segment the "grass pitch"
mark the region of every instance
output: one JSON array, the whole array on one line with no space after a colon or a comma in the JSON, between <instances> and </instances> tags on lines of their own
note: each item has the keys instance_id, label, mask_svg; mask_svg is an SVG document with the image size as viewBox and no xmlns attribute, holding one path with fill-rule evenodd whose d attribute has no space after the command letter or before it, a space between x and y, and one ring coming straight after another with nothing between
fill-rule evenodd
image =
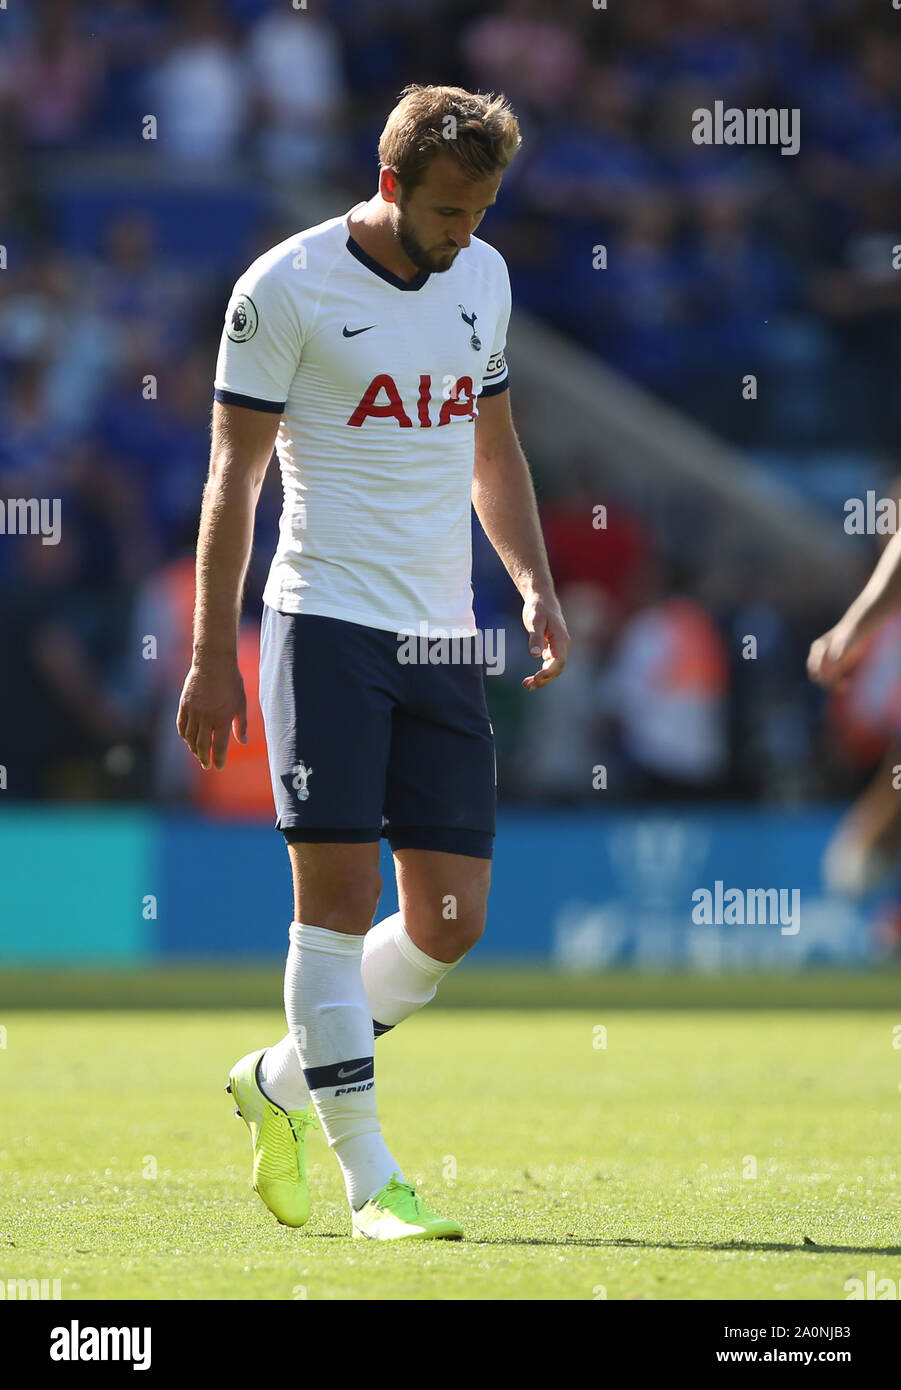
<instances>
[{"instance_id":1,"label":"grass pitch","mask_svg":"<svg viewBox=\"0 0 901 1390\"><path fill-rule=\"evenodd\" d=\"M314 1216L301 1232L280 1228L250 1189L250 1140L222 1089L232 1060L281 1036L281 1018L272 1010L2 1012L7 1044L0 1052L0 1278L59 1278L66 1299L844 1299L846 1279L901 1278L900 1051L892 1047L897 1010L719 1012L709 1009L457 1009L432 1007L378 1042L376 1070L383 1126L390 1147L433 1207L464 1222L466 1242L378 1246L352 1240L337 1165L317 1131L308 1148Z\"/></svg>"}]
</instances>

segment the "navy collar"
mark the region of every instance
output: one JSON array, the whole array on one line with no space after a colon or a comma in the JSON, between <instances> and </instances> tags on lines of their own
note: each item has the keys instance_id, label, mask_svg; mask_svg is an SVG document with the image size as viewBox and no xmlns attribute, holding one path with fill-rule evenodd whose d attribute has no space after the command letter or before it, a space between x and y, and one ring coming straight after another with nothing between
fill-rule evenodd
<instances>
[{"instance_id":1,"label":"navy collar","mask_svg":"<svg viewBox=\"0 0 901 1390\"><path fill-rule=\"evenodd\" d=\"M349 232L346 246L348 251L364 266L392 286L403 291L416 291L422 288L430 278L430 272L421 270L410 281L406 281L388 270L367 253Z\"/></svg>"}]
</instances>

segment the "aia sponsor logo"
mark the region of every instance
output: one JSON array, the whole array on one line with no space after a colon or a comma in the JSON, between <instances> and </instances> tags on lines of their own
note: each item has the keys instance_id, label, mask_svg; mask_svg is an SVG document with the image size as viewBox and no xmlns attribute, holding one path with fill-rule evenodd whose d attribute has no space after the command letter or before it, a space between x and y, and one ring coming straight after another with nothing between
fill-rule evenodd
<instances>
[{"instance_id":1,"label":"aia sponsor logo","mask_svg":"<svg viewBox=\"0 0 901 1390\"><path fill-rule=\"evenodd\" d=\"M471 377L447 378L437 418L433 418L431 375L422 374L419 379L419 391L415 404L405 405L398 387L393 377L385 372L373 378L347 423L354 427L361 427L367 419L394 419L401 428L412 428L415 422L422 428L446 425L456 418L475 419L477 395Z\"/></svg>"}]
</instances>

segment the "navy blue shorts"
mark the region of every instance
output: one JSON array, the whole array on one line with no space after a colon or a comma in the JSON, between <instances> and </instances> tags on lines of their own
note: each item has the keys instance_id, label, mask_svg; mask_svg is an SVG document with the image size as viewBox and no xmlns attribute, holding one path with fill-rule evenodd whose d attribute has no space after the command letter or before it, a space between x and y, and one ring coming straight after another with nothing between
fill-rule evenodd
<instances>
[{"instance_id":1,"label":"navy blue shorts","mask_svg":"<svg viewBox=\"0 0 901 1390\"><path fill-rule=\"evenodd\" d=\"M493 733L486 704L484 662L460 660L459 664L405 664L398 659L400 643L395 633L321 615L280 613L264 604L261 636L260 695L277 816L276 827L291 841L365 843L387 837L392 849L421 848L491 859L495 832L496 770ZM474 655L471 637L448 645L462 657Z\"/></svg>"}]
</instances>

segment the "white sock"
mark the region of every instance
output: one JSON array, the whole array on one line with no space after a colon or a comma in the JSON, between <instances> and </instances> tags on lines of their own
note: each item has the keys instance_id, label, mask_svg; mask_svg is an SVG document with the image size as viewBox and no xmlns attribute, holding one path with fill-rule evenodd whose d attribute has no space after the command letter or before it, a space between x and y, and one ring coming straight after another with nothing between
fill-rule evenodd
<instances>
[{"instance_id":1,"label":"white sock","mask_svg":"<svg viewBox=\"0 0 901 1390\"><path fill-rule=\"evenodd\" d=\"M288 1033L280 1042L268 1048L260 1060L258 1067L258 1079L264 1095L285 1110L307 1109L310 1104L309 1092L292 1035Z\"/></svg>"},{"instance_id":2,"label":"white sock","mask_svg":"<svg viewBox=\"0 0 901 1390\"><path fill-rule=\"evenodd\" d=\"M376 924L363 939L362 973L376 1034L396 1025L420 1009L434 997L441 979L459 962L446 963L434 959L417 947L406 931L400 911Z\"/></svg>"},{"instance_id":3,"label":"white sock","mask_svg":"<svg viewBox=\"0 0 901 1390\"><path fill-rule=\"evenodd\" d=\"M341 1166L350 1205L358 1209L400 1170L381 1136L375 1095L372 1020L361 971L362 937L292 922L285 978L285 1008L289 1027L320 1124Z\"/></svg>"},{"instance_id":4,"label":"white sock","mask_svg":"<svg viewBox=\"0 0 901 1390\"><path fill-rule=\"evenodd\" d=\"M362 954L362 973L376 1038L420 1009L434 997L441 979L459 962L447 963L435 960L415 945L404 928L399 911L377 924L365 935ZM292 1036L288 1035L264 1054L259 1067L260 1082L264 1093L275 1103L285 1109L300 1109L309 1107L309 1093Z\"/></svg>"}]
</instances>

